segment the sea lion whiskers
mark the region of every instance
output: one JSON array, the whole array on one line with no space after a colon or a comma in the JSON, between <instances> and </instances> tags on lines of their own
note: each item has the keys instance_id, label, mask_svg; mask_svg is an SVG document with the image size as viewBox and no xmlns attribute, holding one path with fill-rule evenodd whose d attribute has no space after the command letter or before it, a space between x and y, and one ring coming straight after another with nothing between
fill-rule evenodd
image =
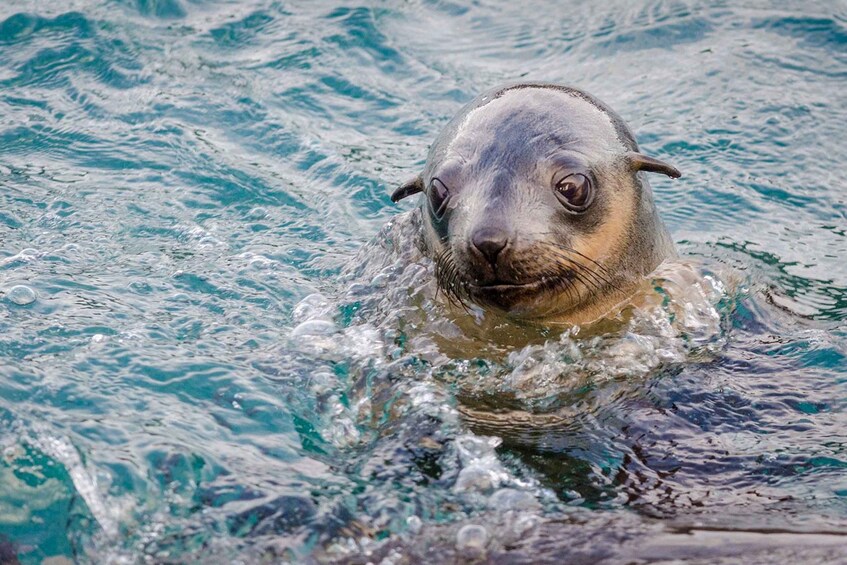
<instances>
[{"instance_id":1,"label":"sea lion whiskers","mask_svg":"<svg viewBox=\"0 0 847 565\"><path fill-rule=\"evenodd\" d=\"M443 290L446 296L451 303L459 305L466 309L465 301L468 299L467 284L461 277L457 267L452 249L448 245L436 254L434 259L435 267L435 275L438 288Z\"/></svg>"},{"instance_id":2,"label":"sea lion whiskers","mask_svg":"<svg viewBox=\"0 0 847 565\"><path fill-rule=\"evenodd\" d=\"M555 241L543 240L536 242L533 247L539 256L547 258L550 265L556 267L553 271L539 273L538 269L525 273L536 279L546 278L553 279L564 277L576 279L590 290L600 290L605 287L620 290L611 279L611 273L601 264L570 247ZM579 259L584 259L587 264Z\"/></svg>"},{"instance_id":3,"label":"sea lion whiskers","mask_svg":"<svg viewBox=\"0 0 847 565\"><path fill-rule=\"evenodd\" d=\"M551 242L547 244L557 252L559 258L567 262L570 266L574 267L579 275L590 278L593 282L592 286L599 291L603 285L618 291L622 290L611 280L611 273L603 265L572 248L558 243ZM574 255L589 262L590 265L582 262L569 254Z\"/></svg>"},{"instance_id":4,"label":"sea lion whiskers","mask_svg":"<svg viewBox=\"0 0 847 565\"><path fill-rule=\"evenodd\" d=\"M594 265L597 268L592 271L599 276L601 272L604 276L600 277L615 290L621 290L613 284L611 278L615 275L608 268L594 259L580 252L572 247L568 246L556 241L544 241L544 244L554 246L567 252L572 253ZM537 235L544 236L554 236L558 234L551 232L542 232ZM587 266L580 264L582 266L587 268Z\"/></svg>"},{"instance_id":5,"label":"sea lion whiskers","mask_svg":"<svg viewBox=\"0 0 847 565\"><path fill-rule=\"evenodd\" d=\"M577 260L567 254L568 250L553 246L549 253L558 260L554 263L556 269L550 274L541 275L546 284L542 285L549 294L558 291L565 291L570 302L575 303L581 302L583 298L580 287L584 288L589 294L593 291L601 289L604 281L584 265Z\"/></svg>"}]
</instances>

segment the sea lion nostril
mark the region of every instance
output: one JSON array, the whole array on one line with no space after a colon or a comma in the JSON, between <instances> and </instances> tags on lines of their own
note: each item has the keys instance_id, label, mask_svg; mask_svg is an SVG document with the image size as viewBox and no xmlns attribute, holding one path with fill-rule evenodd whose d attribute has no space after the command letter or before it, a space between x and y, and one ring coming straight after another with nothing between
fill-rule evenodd
<instances>
[{"instance_id":1,"label":"sea lion nostril","mask_svg":"<svg viewBox=\"0 0 847 565\"><path fill-rule=\"evenodd\" d=\"M490 263L494 264L500 252L508 245L509 239L507 234L502 230L495 227L487 227L476 230L473 234L471 240L473 245Z\"/></svg>"}]
</instances>

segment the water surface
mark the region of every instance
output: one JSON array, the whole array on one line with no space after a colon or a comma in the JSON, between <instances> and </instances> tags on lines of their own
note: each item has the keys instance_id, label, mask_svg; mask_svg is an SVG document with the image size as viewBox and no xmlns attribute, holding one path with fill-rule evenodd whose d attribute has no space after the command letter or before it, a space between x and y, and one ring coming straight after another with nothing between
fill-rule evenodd
<instances>
[{"instance_id":1,"label":"water surface","mask_svg":"<svg viewBox=\"0 0 847 565\"><path fill-rule=\"evenodd\" d=\"M54 556L81 562L319 560L439 559L713 561L741 555L749 562L842 559L847 522L847 144L847 8L842 2L637 2L368 2L343 6L326 2L166 0L21 0L0 5L0 473L0 552L31 564ZM379 230L413 203L390 204L390 191L420 170L429 143L463 103L491 85L524 78L573 84L596 94L629 122L645 152L673 163L685 173L681 180L652 179L658 205L683 257L700 266L704 287L676 303L700 305L687 322L658 316L600 336L534 333L525 347L494 345L477 336L464 356L432 337L456 328L427 293L426 265L410 264L401 222Z\"/></svg>"}]
</instances>

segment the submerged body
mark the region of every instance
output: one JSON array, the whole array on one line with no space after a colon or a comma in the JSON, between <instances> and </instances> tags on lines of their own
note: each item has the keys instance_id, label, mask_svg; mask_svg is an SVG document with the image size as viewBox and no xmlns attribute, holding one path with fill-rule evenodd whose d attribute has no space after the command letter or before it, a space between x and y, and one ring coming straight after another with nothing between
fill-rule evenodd
<instances>
[{"instance_id":1,"label":"submerged body","mask_svg":"<svg viewBox=\"0 0 847 565\"><path fill-rule=\"evenodd\" d=\"M582 91L548 83L524 83L492 89L469 103L448 124L430 149L424 172L392 194L395 201L418 192L423 193L421 208L423 252L435 261L439 288L459 303L471 302L516 318L579 324L596 320L632 295L639 282L666 258L676 255L670 238L656 210L649 185L638 171L660 172L675 178L681 174L671 166L641 154L627 125L605 105Z\"/></svg>"}]
</instances>

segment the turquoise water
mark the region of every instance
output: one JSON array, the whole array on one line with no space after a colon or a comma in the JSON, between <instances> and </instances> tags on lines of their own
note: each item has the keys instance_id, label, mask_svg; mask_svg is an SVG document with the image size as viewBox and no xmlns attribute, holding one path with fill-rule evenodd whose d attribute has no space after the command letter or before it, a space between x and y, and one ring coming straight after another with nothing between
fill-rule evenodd
<instances>
[{"instance_id":1,"label":"turquoise water","mask_svg":"<svg viewBox=\"0 0 847 565\"><path fill-rule=\"evenodd\" d=\"M324 2L165 0L19 0L0 4L0 555L34 564L55 556L82 562L338 561L398 563L428 554L441 559L666 561L743 554L800 546L796 557L839 558L847 525L847 339L847 6L836 2L625 2L372 2L342 7ZM532 334L523 345L504 346L471 334L458 353L431 336L454 328L440 304L408 290L425 286L427 271L404 256L404 226L395 223L360 253L388 221L414 204L391 205L390 191L420 170L429 142L463 103L491 85L525 78L575 84L604 100L629 122L644 150L682 169L680 181L653 179L658 205L683 257L699 265L707 282L689 324L664 326L653 320L602 336ZM707 543L714 531L736 532L721 544Z\"/></svg>"}]
</instances>

